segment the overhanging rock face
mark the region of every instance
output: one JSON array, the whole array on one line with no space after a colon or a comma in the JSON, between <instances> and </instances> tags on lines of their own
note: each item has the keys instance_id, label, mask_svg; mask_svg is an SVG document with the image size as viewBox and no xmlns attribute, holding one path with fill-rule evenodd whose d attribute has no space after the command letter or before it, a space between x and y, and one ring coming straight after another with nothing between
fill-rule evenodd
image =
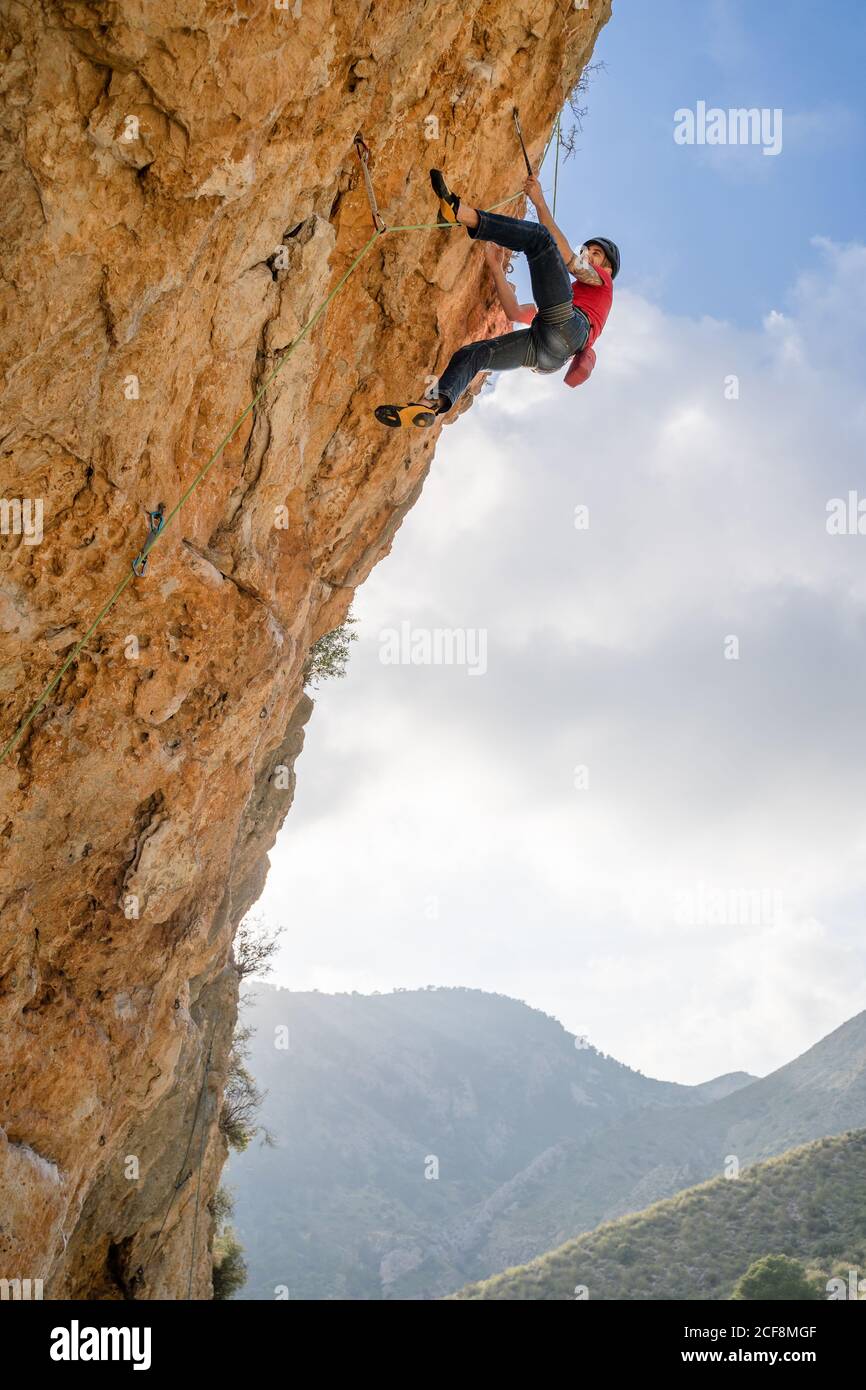
<instances>
[{"instance_id":1,"label":"overhanging rock face","mask_svg":"<svg viewBox=\"0 0 866 1390\"><path fill-rule=\"evenodd\" d=\"M424 231L383 236L300 345L151 552L146 576L129 583L0 769L0 1277L43 1278L47 1297L209 1297L211 1201L225 1153L217 1121L238 990L230 949L235 925L261 891L271 844L291 802L294 763L310 711L302 676L311 643L343 620L356 587L384 554L422 487L439 431L392 436L371 418L374 404L418 392L463 341L506 329L491 300L479 250L460 232ZM535 161L610 9L609 0L429 4L163 0L140 4L55 0L45 6L7 6L0 30L0 110L5 139L0 215L3 381L0 415L0 480L4 509L0 590L0 740L4 744L125 577L146 532L145 509L174 506L290 343L371 236L372 225L352 137L363 130L382 217L391 225L435 220L426 169L434 163L481 206L509 196L523 181L510 113L515 103Z\"/></svg>"}]
</instances>

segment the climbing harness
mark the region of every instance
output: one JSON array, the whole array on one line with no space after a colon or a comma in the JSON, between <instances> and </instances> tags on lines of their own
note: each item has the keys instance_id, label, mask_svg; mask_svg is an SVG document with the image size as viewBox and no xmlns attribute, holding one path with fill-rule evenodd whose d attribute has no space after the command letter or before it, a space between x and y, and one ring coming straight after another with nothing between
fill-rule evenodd
<instances>
[{"instance_id":1,"label":"climbing harness","mask_svg":"<svg viewBox=\"0 0 866 1390\"><path fill-rule=\"evenodd\" d=\"M149 551L159 542L172 521L221 455L261 399L288 359L315 325L358 266L381 236L394 233L439 228L449 229L452 224L442 221L386 226L379 213L367 166L369 150L360 131L353 142L360 159L375 229L374 233L314 313L276 360L273 370L265 377L258 390L171 510L163 517L157 530L151 520L157 513L148 513L150 529L144 546L119 584L82 637L76 644L0 752L0 764L6 759L58 686L66 672L77 658L105 617L118 601L131 580L142 575ZM493 212L524 196L522 189L488 208ZM516 107L513 112L528 171L532 172L525 150ZM548 140L539 168L543 162L555 133L555 129Z\"/></svg>"},{"instance_id":2,"label":"climbing harness","mask_svg":"<svg viewBox=\"0 0 866 1390\"><path fill-rule=\"evenodd\" d=\"M370 150L359 131L354 138L354 145L359 158L364 179L367 194L370 204L374 227L378 233L384 233L386 229L385 224L378 211L375 194L369 172L368 166Z\"/></svg>"},{"instance_id":3,"label":"climbing harness","mask_svg":"<svg viewBox=\"0 0 866 1390\"><path fill-rule=\"evenodd\" d=\"M154 511L146 510L145 514L148 519L148 534L142 549L132 562L133 573L138 577L143 577L146 571L148 554L158 536L163 529L165 508L163 503L159 503Z\"/></svg>"}]
</instances>

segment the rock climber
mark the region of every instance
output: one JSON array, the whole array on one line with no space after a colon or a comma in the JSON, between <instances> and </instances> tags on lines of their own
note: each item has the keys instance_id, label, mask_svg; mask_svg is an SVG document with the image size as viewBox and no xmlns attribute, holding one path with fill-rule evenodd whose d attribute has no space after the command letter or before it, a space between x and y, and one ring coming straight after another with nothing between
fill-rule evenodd
<instances>
[{"instance_id":1,"label":"rock climber","mask_svg":"<svg viewBox=\"0 0 866 1390\"><path fill-rule=\"evenodd\" d=\"M396 428L408 425L427 427L453 406L479 370L509 370L524 366L543 374L559 371L569 359L589 348L602 331L612 303L613 282L620 268L620 254L617 245L606 237L593 237L575 253L550 214L537 176L529 174L522 188L538 212L538 224L473 208L448 188L441 170L430 169L430 178L444 222L464 225L470 238L485 242L485 255L492 271L501 304L510 320L532 325L494 338L476 341L456 350L437 384L419 400L403 405L379 405L374 415L383 424ZM500 248L526 253L535 303L520 305L502 270Z\"/></svg>"}]
</instances>

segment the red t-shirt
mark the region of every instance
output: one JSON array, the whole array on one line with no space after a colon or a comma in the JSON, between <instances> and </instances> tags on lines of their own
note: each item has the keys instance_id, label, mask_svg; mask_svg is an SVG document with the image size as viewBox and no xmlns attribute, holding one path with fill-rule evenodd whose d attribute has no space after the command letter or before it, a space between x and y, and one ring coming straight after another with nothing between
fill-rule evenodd
<instances>
[{"instance_id":1,"label":"red t-shirt","mask_svg":"<svg viewBox=\"0 0 866 1390\"><path fill-rule=\"evenodd\" d=\"M592 345L602 331L612 304L613 290L611 272L602 267L594 267L604 282L600 285L590 285L577 280L573 282L572 298L574 306L586 314L590 324L590 332L584 350ZM537 308L533 305L530 312L524 314L519 321L531 323L537 313Z\"/></svg>"},{"instance_id":2,"label":"red t-shirt","mask_svg":"<svg viewBox=\"0 0 866 1390\"><path fill-rule=\"evenodd\" d=\"M586 346L591 346L601 333L612 305L613 289L611 272L602 266L595 267L603 282L601 285L586 284L574 279L572 297L574 306L585 313L590 323L590 332Z\"/></svg>"}]
</instances>

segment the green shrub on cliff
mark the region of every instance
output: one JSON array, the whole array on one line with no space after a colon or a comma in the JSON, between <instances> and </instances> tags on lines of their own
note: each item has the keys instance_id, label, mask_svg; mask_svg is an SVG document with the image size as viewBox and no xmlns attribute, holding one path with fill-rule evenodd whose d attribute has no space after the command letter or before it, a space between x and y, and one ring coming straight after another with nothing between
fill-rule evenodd
<instances>
[{"instance_id":1,"label":"green shrub on cliff","mask_svg":"<svg viewBox=\"0 0 866 1390\"><path fill-rule=\"evenodd\" d=\"M254 1137L259 1135L265 1143L271 1142L271 1137L256 1120L264 1097L245 1064L248 1056L248 1043L252 1030L247 1027L238 1027L234 1036L228 1062L228 1069L219 1121L219 1128L230 1146L240 1152L246 1149Z\"/></svg>"},{"instance_id":2,"label":"green shrub on cliff","mask_svg":"<svg viewBox=\"0 0 866 1390\"><path fill-rule=\"evenodd\" d=\"M305 685L317 686L322 680L332 678L341 678L345 676L349 657L349 644L357 639L357 634L349 630L358 620L348 615L343 624L322 636L311 649L305 670Z\"/></svg>"},{"instance_id":3,"label":"green shrub on cliff","mask_svg":"<svg viewBox=\"0 0 866 1390\"><path fill-rule=\"evenodd\" d=\"M228 1300L242 1287L247 1278L247 1268L242 1248L232 1227L227 1224L233 1211L234 1203L231 1193L224 1187L220 1185L208 1205L214 1224L214 1237L212 1249L212 1283L214 1300Z\"/></svg>"},{"instance_id":4,"label":"green shrub on cliff","mask_svg":"<svg viewBox=\"0 0 866 1390\"><path fill-rule=\"evenodd\" d=\"M243 1251L232 1228L228 1227L214 1239L213 1254L213 1299L221 1301L230 1299L245 1283L247 1276L247 1267L243 1257Z\"/></svg>"}]
</instances>

